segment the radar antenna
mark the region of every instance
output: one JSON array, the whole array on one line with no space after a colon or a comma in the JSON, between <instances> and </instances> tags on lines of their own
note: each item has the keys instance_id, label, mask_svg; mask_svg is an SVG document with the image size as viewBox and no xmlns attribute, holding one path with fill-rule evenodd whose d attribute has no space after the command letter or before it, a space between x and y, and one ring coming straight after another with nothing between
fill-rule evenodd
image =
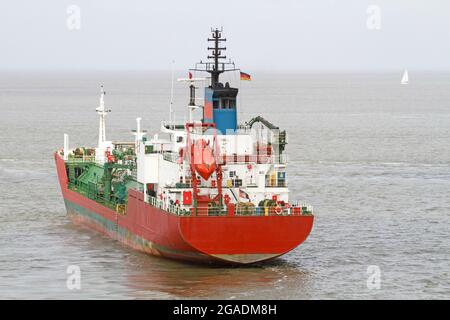
<instances>
[{"instance_id":1,"label":"radar antenna","mask_svg":"<svg viewBox=\"0 0 450 320\"><path fill-rule=\"evenodd\" d=\"M213 42L213 46L207 49L211 51L207 58L212 60L205 62L201 61L196 64L195 68L189 70L196 71L200 71L207 72L211 74L211 87L214 88L218 86L219 80L219 75L224 72L240 70L235 68L235 64L230 60L227 62L222 62L221 60L227 57L221 53L226 50L226 47L220 45L221 42L225 42L227 38L222 38L222 33L223 29L213 28L211 29L212 37L207 39L209 42Z\"/></svg>"}]
</instances>

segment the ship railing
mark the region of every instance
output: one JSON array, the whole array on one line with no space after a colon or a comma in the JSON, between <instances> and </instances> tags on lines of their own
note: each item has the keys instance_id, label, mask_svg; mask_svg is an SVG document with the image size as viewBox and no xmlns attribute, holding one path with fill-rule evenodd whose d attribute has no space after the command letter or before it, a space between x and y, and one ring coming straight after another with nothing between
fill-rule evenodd
<instances>
[{"instance_id":1,"label":"ship railing","mask_svg":"<svg viewBox=\"0 0 450 320\"><path fill-rule=\"evenodd\" d=\"M167 161L174 162L172 163L176 163L180 160L178 159L180 158L178 153L170 152L166 152L168 151L164 152L163 153L163 159Z\"/></svg>"},{"instance_id":2,"label":"ship railing","mask_svg":"<svg viewBox=\"0 0 450 320\"><path fill-rule=\"evenodd\" d=\"M274 164L281 163L285 163L285 155L280 156L278 155L223 155L219 157L220 163L224 165L228 163L232 164L247 163L269 164L276 163ZM163 159L175 163L180 163L180 157L178 153L170 152L163 152Z\"/></svg>"},{"instance_id":3,"label":"ship railing","mask_svg":"<svg viewBox=\"0 0 450 320\"><path fill-rule=\"evenodd\" d=\"M68 160L67 158L66 162L71 163L83 163L88 162L93 163L91 162L96 162L95 157L96 156L89 156L85 155L81 156L70 156L69 154Z\"/></svg>"},{"instance_id":4,"label":"ship railing","mask_svg":"<svg viewBox=\"0 0 450 320\"><path fill-rule=\"evenodd\" d=\"M235 215L242 216L288 216L313 215L313 207L304 203L300 204L297 204L286 206L257 207L241 206L237 205L235 211Z\"/></svg>"},{"instance_id":5,"label":"ship railing","mask_svg":"<svg viewBox=\"0 0 450 320\"><path fill-rule=\"evenodd\" d=\"M244 163L256 163L261 164L268 163L272 163L273 161L272 157L268 155L222 155L219 159L221 162L221 164L225 164L229 163L233 164Z\"/></svg>"},{"instance_id":6,"label":"ship railing","mask_svg":"<svg viewBox=\"0 0 450 320\"><path fill-rule=\"evenodd\" d=\"M175 183L174 187L178 189L192 188L192 183L191 181L188 181L184 182L179 182Z\"/></svg>"},{"instance_id":7,"label":"ship railing","mask_svg":"<svg viewBox=\"0 0 450 320\"><path fill-rule=\"evenodd\" d=\"M185 125L182 123L175 121L162 121L161 124L162 127L169 130L185 130Z\"/></svg>"},{"instance_id":8,"label":"ship railing","mask_svg":"<svg viewBox=\"0 0 450 320\"><path fill-rule=\"evenodd\" d=\"M295 208L300 208L302 214L308 215L312 215L314 210L313 206L308 204L304 202L296 201L294 201L292 207Z\"/></svg>"},{"instance_id":9,"label":"ship railing","mask_svg":"<svg viewBox=\"0 0 450 320\"><path fill-rule=\"evenodd\" d=\"M263 164L286 164L286 155L282 155L223 155L219 157L220 163L225 165L228 164L252 163ZM180 163L180 158L179 154L174 152L167 151L163 153L163 159L170 162L175 163Z\"/></svg>"},{"instance_id":10,"label":"ship railing","mask_svg":"<svg viewBox=\"0 0 450 320\"><path fill-rule=\"evenodd\" d=\"M165 211L178 216L225 216L229 213L226 210L216 207L205 208L201 207L193 208L189 208L189 209L182 207L178 204L167 204L163 201L155 197L149 196L148 199L148 203L154 207L158 208Z\"/></svg>"},{"instance_id":11,"label":"ship railing","mask_svg":"<svg viewBox=\"0 0 450 320\"><path fill-rule=\"evenodd\" d=\"M190 209L192 217L193 216L226 216L228 215L228 211L222 208L216 207L198 207L196 208L197 209L193 208Z\"/></svg>"},{"instance_id":12,"label":"ship railing","mask_svg":"<svg viewBox=\"0 0 450 320\"><path fill-rule=\"evenodd\" d=\"M149 195L148 202L152 206L178 216L228 216L232 215L237 216L288 216L313 215L313 207L305 203L298 203L288 206L257 207L235 205L234 214L230 214L230 210L218 207L199 207L186 209L177 204L167 204L163 201Z\"/></svg>"},{"instance_id":13,"label":"ship railing","mask_svg":"<svg viewBox=\"0 0 450 320\"><path fill-rule=\"evenodd\" d=\"M270 179L265 181L265 187L283 188L287 187L287 185L285 181L274 181Z\"/></svg>"},{"instance_id":14,"label":"ship railing","mask_svg":"<svg viewBox=\"0 0 450 320\"><path fill-rule=\"evenodd\" d=\"M246 163L269 164L284 164L288 161L286 155L264 155L260 154L258 155L221 155L219 158L222 164L226 165L227 163L234 164Z\"/></svg>"},{"instance_id":15,"label":"ship railing","mask_svg":"<svg viewBox=\"0 0 450 320\"><path fill-rule=\"evenodd\" d=\"M90 199L111 209L118 211L119 213L126 212L126 203L120 203L116 197L112 195L110 200L106 201L102 190L101 192L93 182L89 182L88 184L82 183L78 181L74 182L69 181L68 186L69 189L78 193Z\"/></svg>"},{"instance_id":16,"label":"ship railing","mask_svg":"<svg viewBox=\"0 0 450 320\"><path fill-rule=\"evenodd\" d=\"M190 215L190 211L185 209L178 205L174 204L167 204L163 201L158 199L155 197L149 196L148 199L148 203L154 207L155 207L173 214L180 216Z\"/></svg>"}]
</instances>

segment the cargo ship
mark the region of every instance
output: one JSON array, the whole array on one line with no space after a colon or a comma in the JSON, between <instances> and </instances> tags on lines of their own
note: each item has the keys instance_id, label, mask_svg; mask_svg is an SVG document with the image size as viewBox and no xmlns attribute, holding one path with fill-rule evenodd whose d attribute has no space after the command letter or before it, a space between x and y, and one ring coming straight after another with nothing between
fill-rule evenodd
<instances>
[{"instance_id":1,"label":"cargo ship","mask_svg":"<svg viewBox=\"0 0 450 320\"><path fill-rule=\"evenodd\" d=\"M99 104L96 110L99 117L98 145L94 147L69 148L69 135L64 133L64 147L54 153L58 177L68 217L76 224L84 225L135 249L152 255L194 262L217 263L236 265L250 264L272 259L287 253L305 241L312 229L314 219L312 206L290 199L286 173L287 161L286 146L288 141L286 132L260 116L239 124L237 114L238 89L220 81L221 73L238 71L241 80L250 80L252 76L235 68L235 64L224 56L225 47L221 29L212 29L208 58L189 69L187 78L177 80L184 82L189 92L189 101L184 109L187 121L174 121L172 100L169 107L169 120L161 122L158 133L150 137L141 127L141 118L137 118L133 138L126 141L107 141L106 136L106 116L112 111L105 107L105 92L102 85ZM195 98L199 83L203 84L204 98ZM204 78L192 75L203 74Z\"/></svg>"}]
</instances>

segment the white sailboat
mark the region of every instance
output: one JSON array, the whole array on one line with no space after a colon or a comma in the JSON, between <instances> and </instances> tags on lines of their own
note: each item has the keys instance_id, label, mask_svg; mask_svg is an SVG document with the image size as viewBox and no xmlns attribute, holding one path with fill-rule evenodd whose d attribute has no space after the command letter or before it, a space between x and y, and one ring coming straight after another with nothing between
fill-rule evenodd
<instances>
[{"instance_id":1,"label":"white sailboat","mask_svg":"<svg viewBox=\"0 0 450 320\"><path fill-rule=\"evenodd\" d=\"M409 83L409 79L408 72L405 68L405 70L401 80L401 84L407 84Z\"/></svg>"}]
</instances>

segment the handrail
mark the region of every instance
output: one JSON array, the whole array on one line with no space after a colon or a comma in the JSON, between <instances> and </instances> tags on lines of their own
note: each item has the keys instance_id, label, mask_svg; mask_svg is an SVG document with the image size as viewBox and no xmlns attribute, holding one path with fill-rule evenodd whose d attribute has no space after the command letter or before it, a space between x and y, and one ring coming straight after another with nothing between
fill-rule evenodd
<instances>
[{"instance_id":1,"label":"handrail","mask_svg":"<svg viewBox=\"0 0 450 320\"><path fill-rule=\"evenodd\" d=\"M238 216L289 216L312 215L313 211L313 207L305 203L297 204L297 205L281 207L277 206L271 207L260 207L236 206L235 215ZM149 196L148 199L148 203L153 206L178 216L228 216L228 211L218 207L197 207L197 209L191 208L188 210L183 208L179 205L171 204L167 205L164 201L160 200L155 197Z\"/></svg>"},{"instance_id":2,"label":"handrail","mask_svg":"<svg viewBox=\"0 0 450 320\"><path fill-rule=\"evenodd\" d=\"M180 207L179 205L174 205L172 204L166 205L164 201L160 200L155 197L149 196L148 199L148 203L153 206L155 207L176 215L181 216L190 215L190 211Z\"/></svg>"},{"instance_id":3,"label":"handrail","mask_svg":"<svg viewBox=\"0 0 450 320\"><path fill-rule=\"evenodd\" d=\"M66 162L71 163L77 163L92 162L96 162L95 157L96 156L88 156L85 155L81 156L69 156Z\"/></svg>"},{"instance_id":4,"label":"handrail","mask_svg":"<svg viewBox=\"0 0 450 320\"><path fill-rule=\"evenodd\" d=\"M262 207L244 207L240 208L239 205L236 208L236 215L245 216L292 216L309 215L313 215L313 207L309 205L303 203L300 205L287 206L281 207L282 206Z\"/></svg>"},{"instance_id":5,"label":"handrail","mask_svg":"<svg viewBox=\"0 0 450 320\"><path fill-rule=\"evenodd\" d=\"M168 151L164 152L163 153L163 159L167 161L174 162L172 163L177 163L179 159L180 158L178 153L170 152L166 152Z\"/></svg>"},{"instance_id":6,"label":"handrail","mask_svg":"<svg viewBox=\"0 0 450 320\"><path fill-rule=\"evenodd\" d=\"M223 155L218 158L222 164L233 163L233 164L238 163L255 163L262 164L266 163L271 164L284 164L287 162L287 158L285 154L279 155L274 154L270 155L263 155Z\"/></svg>"}]
</instances>

